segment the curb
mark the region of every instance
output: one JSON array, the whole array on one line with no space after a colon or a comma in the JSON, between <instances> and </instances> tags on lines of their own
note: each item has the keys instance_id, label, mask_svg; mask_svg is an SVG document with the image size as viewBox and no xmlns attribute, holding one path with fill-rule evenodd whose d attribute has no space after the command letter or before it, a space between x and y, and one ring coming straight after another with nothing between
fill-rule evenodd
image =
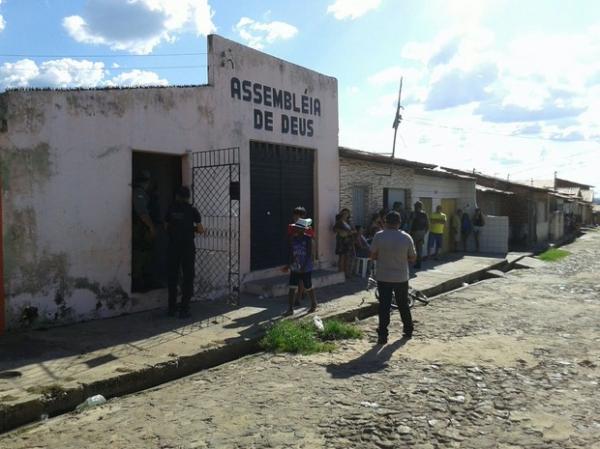
<instances>
[{"instance_id":1,"label":"curb","mask_svg":"<svg viewBox=\"0 0 600 449\"><path fill-rule=\"evenodd\" d=\"M11 405L0 405L0 434L17 428L40 420L43 414L52 417L72 411L89 396L101 394L108 399L138 392L223 364L260 351L259 341L265 335L265 329L257 328L253 337L240 337L220 346L205 350L190 356L180 357L128 373L124 373L105 379L73 388L57 390L32 400ZM422 290L426 296L431 297L452 291L462 286L464 282L471 283L482 279L488 270L503 270L516 263L505 260L472 273L446 281L435 286ZM321 316L325 318L334 318L349 322L368 318L377 314L377 303L370 303L364 306L341 312L334 312Z\"/></svg>"}]
</instances>

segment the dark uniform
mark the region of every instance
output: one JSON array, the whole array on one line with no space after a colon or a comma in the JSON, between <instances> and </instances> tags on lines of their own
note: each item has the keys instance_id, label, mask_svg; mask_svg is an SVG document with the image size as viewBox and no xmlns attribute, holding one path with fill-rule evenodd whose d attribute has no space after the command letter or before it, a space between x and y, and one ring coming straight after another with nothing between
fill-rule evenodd
<instances>
[{"instance_id":1,"label":"dark uniform","mask_svg":"<svg viewBox=\"0 0 600 449\"><path fill-rule=\"evenodd\" d=\"M195 230L195 224L202 222L198 210L188 203L180 199L170 207L165 220L168 226L169 243L168 256L168 288L169 294L168 303L170 315L175 312L177 300L177 287L180 271L183 271L182 292L182 297L180 311L180 316L189 316L189 305L193 292L195 256L195 246L194 242Z\"/></svg>"}]
</instances>

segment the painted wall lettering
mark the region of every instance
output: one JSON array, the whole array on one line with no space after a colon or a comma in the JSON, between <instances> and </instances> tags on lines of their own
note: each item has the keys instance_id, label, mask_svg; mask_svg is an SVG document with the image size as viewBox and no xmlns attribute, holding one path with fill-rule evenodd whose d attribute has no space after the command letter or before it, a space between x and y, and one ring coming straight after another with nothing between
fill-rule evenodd
<instances>
[{"instance_id":1,"label":"painted wall lettering","mask_svg":"<svg viewBox=\"0 0 600 449\"><path fill-rule=\"evenodd\" d=\"M286 111L278 115L279 126L274 126L275 118L273 111L254 108L253 113L254 128L273 132L276 128L283 134L289 134L309 137L313 137L315 121L312 117L321 117L321 103L319 99L305 94L299 94L259 83L232 77L230 83L231 98L242 101L252 103L257 106L262 106ZM300 114L308 117L293 114Z\"/></svg>"}]
</instances>

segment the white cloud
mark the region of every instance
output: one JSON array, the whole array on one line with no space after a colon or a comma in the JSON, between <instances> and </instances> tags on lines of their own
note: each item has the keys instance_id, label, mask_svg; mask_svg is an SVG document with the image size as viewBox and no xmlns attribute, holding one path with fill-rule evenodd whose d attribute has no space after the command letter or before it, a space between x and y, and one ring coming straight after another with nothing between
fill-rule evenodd
<instances>
[{"instance_id":1,"label":"white cloud","mask_svg":"<svg viewBox=\"0 0 600 449\"><path fill-rule=\"evenodd\" d=\"M167 85L168 81L159 77L156 73L147 71L133 70L116 75L111 77L111 73L102 62L95 62L87 60L78 60L68 58L46 61L40 64L28 59L24 59L13 63L5 63L0 66L0 89L14 88L37 87L65 88L84 87L127 86L158 85Z\"/></svg>"},{"instance_id":2,"label":"white cloud","mask_svg":"<svg viewBox=\"0 0 600 449\"><path fill-rule=\"evenodd\" d=\"M5 63L0 66L0 83L1 87L6 88L24 87L29 86L30 81L38 76L39 76L40 71L37 65L33 60L28 59L24 59L13 63Z\"/></svg>"},{"instance_id":3,"label":"white cloud","mask_svg":"<svg viewBox=\"0 0 600 449\"><path fill-rule=\"evenodd\" d=\"M381 0L337 0L328 6L327 12L334 15L337 20L343 20L348 19L353 20L358 18L370 11L378 8L381 4Z\"/></svg>"},{"instance_id":4,"label":"white cloud","mask_svg":"<svg viewBox=\"0 0 600 449\"><path fill-rule=\"evenodd\" d=\"M137 54L148 54L161 42L173 42L179 34L193 30L198 35L206 35L216 30L212 20L213 12L207 0L87 0L83 13L63 18L63 26L72 38L81 43L109 46L112 50L122 50Z\"/></svg>"},{"instance_id":5,"label":"white cloud","mask_svg":"<svg viewBox=\"0 0 600 449\"><path fill-rule=\"evenodd\" d=\"M469 169L475 168L487 173L515 179L519 176L550 177L555 169L565 176L598 184L597 159L600 136L600 82L600 27L582 28L580 32L567 35L549 31L544 34L515 36L501 42L488 30L471 26L464 30L447 30L430 40L406 43L402 49L399 63L367 76L357 115L340 124L340 144L372 151L389 152L393 134L388 118L393 116L399 76L404 75L403 100L405 108L399 134L406 142L406 148L400 139L397 148L401 157ZM539 154L543 147L545 158Z\"/></svg>"},{"instance_id":6,"label":"white cloud","mask_svg":"<svg viewBox=\"0 0 600 449\"><path fill-rule=\"evenodd\" d=\"M157 73L149 71L144 71L135 69L131 71L122 73L114 77L105 83L109 86L165 86L170 83L165 79L161 79Z\"/></svg>"},{"instance_id":7,"label":"white cloud","mask_svg":"<svg viewBox=\"0 0 600 449\"><path fill-rule=\"evenodd\" d=\"M414 85L418 84L424 76L424 71L419 69L402 67L400 66L392 66L375 73L368 77L369 84L376 86L384 86L390 84L397 87L401 77L408 81L409 80Z\"/></svg>"},{"instance_id":8,"label":"white cloud","mask_svg":"<svg viewBox=\"0 0 600 449\"><path fill-rule=\"evenodd\" d=\"M292 25L281 21L263 22L259 22L253 19L246 17L242 17L236 25L235 28L242 40L251 47L257 49L263 49L266 44L271 44L279 40L285 40L293 38L298 32L298 29Z\"/></svg>"},{"instance_id":9,"label":"white cloud","mask_svg":"<svg viewBox=\"0 0 600 449\"><path fill-rule=\"evenodd\" d=\"M6 23L2 15L0 15L0 32L2 32L4 30ZM0 0L0 5L2 4L2 0Z\"/></svg>"}]
</instances>

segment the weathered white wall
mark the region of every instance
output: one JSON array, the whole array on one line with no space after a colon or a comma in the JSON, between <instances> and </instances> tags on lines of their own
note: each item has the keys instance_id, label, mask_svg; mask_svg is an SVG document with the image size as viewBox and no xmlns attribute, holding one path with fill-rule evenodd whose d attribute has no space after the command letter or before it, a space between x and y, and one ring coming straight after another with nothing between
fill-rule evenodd
<instances>
[{"instance_id":1,"label":"weathered white wall","mask_svg":"<svg viewBox=\"0 0 600 449\"><path fill-rule=\"evenodd\" d=\"M564 215L562 211L558 210L553 212L552 212L550 216L549 235L550 240L554 241L558 241L563 237L564 233Z\"/></svg>"},{"instance_id":2,"label":"weathered white wall","mask_svg":"<svg viewBox=\"0 0 600 449\"><path fill-rule=\"evenodd\" d=\"M549 205L549 201L547 197L543 200L536 201L536 232L537 242L539 243L546 242L549 238L550 228Z\"/></svg>"},{"instance_id":3,"label":"weathered white wall","mask_svg":"<svg viewBox=\"0 0 600 449\"><path fill-rule=\"evenodd\" d=\"M338 118L337 80L269 56L228 40L214 36L209 43L209 82L214 88L218 103L214 111L214 119L223 131L212 147L240 146L241 166L241 223L250 223L250 182L249 141L253 140L278 143L316 149L315 193L318 197L315 205L317 229L318 260L325 265L334 261L334 237L330 230L339 204ZM299 97L306 95L320 100L320 116L298 113L239 100L231 96L231 77L289 91ZM281 114L314 120L314 137L281 133ZM241 247L241 273L248 273L250 269L250 226L241 226L241 241L249 243ZM254 129L254 109L273 112L273 131ZM204 149L199 142L194 148Z\"/></svg>"},{"instance_id":4,"label":"weathered white wall","mask_svg":"<svg viewBox=\"0 0 600 449\"><path fill-rule=\"evenodd\" d=\"M416 175L414 180L413 199L415 201L420 198L432 198L432 208L434 212L437 206L441 204L441 199L456 199L457 207L471 214L474 210L476 198L475 184L475 180L462 180L460 179L421 175Z\"/></svg>"},{"instance_id":5,"label":"weathered white wall","mask_svg":"<svg viewBox=\"0 0 600 449\"><path fill-rule=\"evenodd\" d=\"M7 291L9 327L16 327L23 308L31 304L39 309L41 319L49 324L113 315L155 307L167 298L130 296L131 247L131 188L132 154L133 150L182 155L189 151L201 151L239 146L241 161L241 223L250 223L249 141L253 139L317 149L316 184L319 258L326 263L334 260L329 224L338 206L339 197L337 81L216 36L209 38L209 86L203 87L65 91L16 91L3 94L0 99L7 130L0 135L0 154L5 187L4 202L5 282ZM321 103L321 116L313 116L315 133L312 137L283 134L275 127L274 131L255 130L253 122L254 105L231 98L230 83L231 76L318 98ZM241 247L241 272L247 274L250 264L249 226L242 226ZM260 105L261 110L272 110L276 118L282 111Z\"/></svg>"},{"instance_id":6,"label":"weathered white wall","mask_svg":"<svg viewBox=\"0 0 600 449\"><path fill-rule=\"evenodd\" d=\"M456 209L461 209L472 215L475 207L476 197L475 180L451 178L435 176L417 175L415 177L413 192L413 202L423 198L432 198L432 212L435 212L437 206L442 204L442 199L456 199ZM429 234L425 239L424 247L427 248ZM447 226L450 226L451 221L451 217L447 217L448 219Z\"/></svg>"},{"instance_id":7,"label":"weathered white wall","mask_svg":"<svg viewBox=\"0 0 600 449\"><path fill-rule=\"evenodd\" d=\"M509 218L506 216L497 216L485 215L485 225L480 232L480 252L497 253L508 253L509 231ZM474 249L474 243L473 236L469 239L473 240L469 246L469 248Z\"/></svg>"}]
</instances>

